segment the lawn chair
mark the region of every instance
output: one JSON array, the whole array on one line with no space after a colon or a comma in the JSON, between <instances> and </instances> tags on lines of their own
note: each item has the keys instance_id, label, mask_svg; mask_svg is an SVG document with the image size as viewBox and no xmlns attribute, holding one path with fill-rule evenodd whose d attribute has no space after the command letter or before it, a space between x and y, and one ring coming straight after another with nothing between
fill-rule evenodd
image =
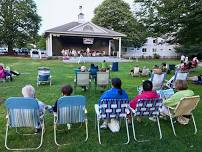
<instances>
[{"instance_id":1,"label":"lawn chair","mask_svg":"<svg viewBox=\"0 0 202 152\"><path fill-rule=\"evenodd\" d=\"M142 71L141 76L148 76L150 73L149 69L145 67L143 67Z\"/></svg>"},{"instance_id":2,"label":"lawn chair","mask_svg":"<svg viewBox=\"0 0 202 152\"><path fill-rule=\"evenodd\" d=\"M166 76L166 73L158 74L153 73L151 76L151 80L153 85L153 90L161 90Z\"/></svg>"},{"instance_id":3,"label":"lawn chair","mask_svg":"<svg viewBox=\"0 0 202 152\"><path fill-rule=\"evenodd\" d=\"M74 88L76 92L76 88L77 86L84 87L89 87L90 89L90 73L88 72L77 72L76 75L76 79L73 81L75 81L74 84Z\"/></svg>"},{"instance_id":4,"label":"lawn chair","mask_svg":"<svg viewBox=\"0 0 202 152\"><path fill-rule=\"evenodd\" d=\"M40 84L48 83L51 87L51 80L50 69L46 67L41 67L39 68L38 69L37 84L38 87Z\"/></svg>"},{"instance_id":5,"label":"lawn chair","mask_svg":"<svg viewBox=\"0 0 202 152\"><path fill-rule=\"evenodd\" d=\"M133 71L132 76L140 76L140 68L138 67L134 67Z\"/></svg>"},{"instance_id":6,"label":"lawn chair","mask_svg":"<svg viewBox=\"0 0 202 152\"><path fill-rule=\"evenodd\" d=\"M109 86L109 81L110 83L109 76L109 72L97 72L96 84L95 88L96 90L96 87L100 86L98 87L104 87Z\"/></svg>"},{"instance_id":7,"label":"lawn chair","mask_svg":"<svg viewBox=\"0 0 202 152\"><path fill-rule=\"evenodd\" d=\"M168 110L171 124L174 135L176 136L175 128L173 122L173 118L176 118L180 116L191 115L191 119L192 118L195 130L194 134L198 133L197 132L197 129L194 117L192 112L196 107L198 103L200 100L200 96L194 96L190 97L186 97L181 99L179 103L176 107L177 108L168 107Z\"/></svg>"},{"instance_id":8,"label":"lawn chair","mask_svg":"<svg viewBox=\"0 0 202 152\"><path fill-rule=\"evenodd\" d=\"M13 98L8 98L5 103L5 104L7 111L7 122L6 126L5 145L6 149L11 150L16 150L14 151L23 150L35 150L40 148L42 144L43 140L44 128L44 121L43 116L40 116L39 113L39 108L38 103L35 99L31 98L17 97L11 97ZM21 135L35 135L33 134L23 134L19 133L17 128L25 128L23 127L29 128L27 127L36 128L40 126L42 129L41 134L40 143L37 147L27 148L9 148L7 144L9 127L10 128L16 128L16 133L20 134Z\"/></svg>"},{"instance_id":9,"label":"lawn chair","mask_svg":"<svg viewBox=\"0 0 202 152\"><path fill-rule=\"evenodd\" d=\"M135 110L131 108L130 107L131 112L132 122L133 136L135 141L140 142L144 142L149 140L139 140L136 138L136 134L135 129L134 121L133 117L137 116L140 117L151 117L156 119L157 121L160 137L161 140L162 138L162 134L160 126L159 117L160 114L159 109L161 107L162 103L162 99L157 98L155 99L140 99L137 104L137 106Z\"/></svg>"},{"instance_id":10,"label":"lawn chair","mask_svg":"<svg viewBox=\"0 0 202 152\"><path fill-rule=\"evenodd\" d=\"M57 113L54 113L54 140L56 145L60 146L61 144L60 145L57 141L57 126L63 124L84 123L85 123L86 129L86 136L85 141L89 140L88 139L88 126L87 115L87 111L85 108L86 102L86 98L83 96L64 96L66 97L61 97L57 102ZM62 145L66 145L68 144L64 144Z\"/></svg>"},{"instance_id":11,"label":"lawn chair","mask_svg":"<svg viewBox=\"0 0 202 152\"><path fill-rule=\"evenodd\" d=\"M128 144L130 141L128 126L128 124L127 119L128 121L127 114L129 113L128 104L129 103L128 99L103 99L100 101L100 105L96 104L95 105L95 109L96 115L95 126L97 121L97 124L98 138L99 144L101 144L100 129L100 120L111 119L124 119L125 121L126 128L127 134L127 142L123 144Z\"/></svg>"},{"instance_id":12,"label":"lawn chair","mask_svg":"<svg viewBox=\"0 0 202 152\"><path fill-rule=\"evenodd\" d=\"M175 81L178 80L187 80L189 73L187 72L183 72L179 70L178 69L175 73L175 74L171 79L167 81L166 86L169 88L175 88Z\"/></svg>"}]
</instances>

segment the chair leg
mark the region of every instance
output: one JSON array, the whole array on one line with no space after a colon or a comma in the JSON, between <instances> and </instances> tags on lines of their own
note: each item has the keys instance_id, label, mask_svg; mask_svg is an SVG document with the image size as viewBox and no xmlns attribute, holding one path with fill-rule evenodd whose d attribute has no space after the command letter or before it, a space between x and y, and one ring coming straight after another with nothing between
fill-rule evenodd
<instances>
[{"instance_id":1,"label":"chair leg","mask_svg":"<svg viewBox=\"0 0 202 152\"><path fill-rule=\"evenodd\" d=\"M162 139L162 134L160 125L159 118L160 117L156 117L157 119L158 127L159 129L160 139Z\"/></svg>"},{"instance_id":2,"label":"chair leg","mask_svg":"<svg viewBox=\"0 0 202 152\"><path fill-rule=\"evenodd\" d=\"M168 109L169 115L172 128L174 134L176 137L175 127L174 129L173 119L170 112L169 107Z\"/></svg>"},{"instance_id":3,"label":"chair leg","mask_svg":"<svg viewBox=\"0 0 202 152\"><path fill-rule=\"evenodd\" d=\"M36 148L20 148L22 149L18 148L20 149L14 148L9 148L7 144L7 139L8 141L7 137L8 139L8 133L9 125L7 121L6 129L5 142L5 146L7 150L21 151L22 150L35 150L39 149L42 145L43 141L44 129L44 122L42 125L42 129L40 143Z\"/></svg>"},{"instance_id":4,"label":"chair leg","mask_svg":"<svg viewBox=\"0 0 202 152\"><path fill-rule=\"evenodd\" d=\"M150 140L138 140L136 137L135 127L134 123L134 119L132 115L131 114L132 122L132 127L134 140L137 142L146 142Z\"/></svg>"},{"instance_id":5,"label":"chair leg","mask_svg":"<svg viewBox=\"0 0 202 152\"><path fill-rule=\"evenodd\" d=\"M128 120L129 119L125 118L126 129L127 133L127 142L123 144L128 144L130 142L130 138L128 126Z\"/></svg>"},{"instance_id":6,"label":"chair leg","mask_svg":"<svg viewBox=\"0 0 202 152\"><path fill-rule=\"evenodd\" d=\"M88 121L89 120L85 119L86 131L86 136L85 143L88 139Z\"/></svg>"},{"instance_id":7,"label":"chair leg","mask_svg":"<svg viewBox=\"0 0 202 152\"><path fill-rule=\"evenodd\" d=\"M101 121L97 120L97 125L98 137L99 144L101 144L100 129L100 124L99 126L100 122Z\"/></svg>"},{"instance_id":8,"label":"chair leg","mask_svg":"<svg viewBox=\"0 0 202 152\"><path fill-rule=\"evenodd\" d=\"M59 143L58 145L57 138L57 126L55 118L54 119L54 140L56 145L59 146L61 145Z\"/></svg>"},{"instance_id":9,"label":"chair leg","mask_svg":"<svg viewBox=\"0 0 202 152\"><path fill-rule=\"evenodd\" d=\"M195 121L193 114L191 114L194 126L195 130L194 134L198 133L197 132L197 129Z\"/></svg>"}]
</instances>

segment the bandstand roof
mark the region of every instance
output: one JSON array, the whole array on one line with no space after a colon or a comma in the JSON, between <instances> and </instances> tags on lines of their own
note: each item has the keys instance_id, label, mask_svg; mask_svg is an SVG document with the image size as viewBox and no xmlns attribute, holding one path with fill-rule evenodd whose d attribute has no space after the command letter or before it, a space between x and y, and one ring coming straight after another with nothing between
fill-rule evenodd
<instances>
[{"instance_id":1,"label":"bandstand roof","mask_svg":"<svg viewBox=\"0 0 202 152\"><path fill-rule=\"evenodd\" d=\"M71 22L66 24L50 29L45 31L45 36L48 36L50 34L56 35L73 36L92 37L96 37L111 38L122 37L126 37L126 35L115 31L104 28L100 26L93 24L95 23L89 22L82 23L76 22Z\"/></svg>"}]
</instances>

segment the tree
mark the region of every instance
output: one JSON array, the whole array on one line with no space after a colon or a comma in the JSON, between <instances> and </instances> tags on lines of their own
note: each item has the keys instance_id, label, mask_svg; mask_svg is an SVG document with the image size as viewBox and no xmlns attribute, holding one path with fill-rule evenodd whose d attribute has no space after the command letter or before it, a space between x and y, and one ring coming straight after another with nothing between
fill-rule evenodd
<instances>
[{"instance_id":1,"label":"tree","mask_svg":"<svg viewBox=\"0 0 202 152\"><path fill-rule=\"evenodd\" d=\"M37 46L37 48L44 49L45 51L46 47L46 40L43 34L42 35L38 37Z\"/></svg>"},{"instance_id":2,"label":"tree","mask_svg":"<svg viewBox=\"0 0 202 152\"><path fill-rule=\"evenodd\" d=\"M37 14L36 5L33 0L1 0L0 3L0 39L1 43L6 44L8 47L8 51L12 51L14 46L25 46L27 42L28 42L35 38L40 27L40 23L41 19Z\"/></svg>"},{"instance_id":3,"label":"tree","mask_svg":"<svg viewBox=\"0 0 202 152\"><path fill-rule=\"evenodd\" d=\"M92 22L100 26L117 31L123 33L127 35L127 36L128 37L123 39L123 44L126 46L140 46L144 43L147 36L146 30L145 29L143 25L138 23L134 17L132 12L130 10L130 6L122 0L104 0L101 5L98 6L94 11L95 15L93 19L92 18Z\"/></svg>"},{"instance_id":4,"label":"tree","mask_svg":"<svg viewBox=\"0 0 202 152\"><path fill-rule=\"evenodd\" d=\"M141 11L137 12L136 14L140 20L139 21L143 24L145 24L149 31L151 31L153 35L161 36L162 35L166 35L173 38L172 41L181 45L177 49L178 52L189 54L191 56L202 56L202 0L191 0L187 1L183 0L135 0L135 4L139 5Z\"/></svg>"}]
</instances>

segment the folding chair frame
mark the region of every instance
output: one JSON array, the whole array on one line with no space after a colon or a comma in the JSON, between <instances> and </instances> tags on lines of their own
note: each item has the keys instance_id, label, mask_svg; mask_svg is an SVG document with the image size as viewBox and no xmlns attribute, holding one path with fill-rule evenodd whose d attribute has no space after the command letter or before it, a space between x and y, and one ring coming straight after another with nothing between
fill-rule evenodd
<instances>
[{"instance_id":1,"label":"folding chair frame","mask_svg":"<svg viewBox=\"0 0 202 152\"><path fill-rule=\"evenodd\" d=\"M144 116L138 115L136 114L136 110L132 109L134 108L129 107L129 108L131 112L132 124L133 136L135 141L140 142L145 142L150 140L138 140L136 136L135 126L134 122L134 118L132 118L136 116L141 117L151 117L156 118L159 132L160 140L162 139L162 133L160 125L159 116L159 114L154 116L146 115L142 115ZM155 99L151 99L149 100L153 100ZM144 102L143 105L145 104ZM143 98L142 100L144 100Z\"/></svg>"},{"instance_id":2,"label":"folding chair frame","mask_svg":"<svg viewBox=\"0 0 202 152\"><path fill-rule=\"evenodd\" d=\"M174 120L172 119L177 117L175 115L171 113L171 110L176 110L174 108L170 107L168 107L169 116L172 128L173 132L174 135L177 136L176 133L173 121ZM189 114L191 117L193 122L194 128L194 134L198 133L197 132L197 129L196 124L193 113L192 112ZM195 96L199 98L199 99L200 100L199 96ZM178 106L180 104L179 102ZM197 103L198 104L199 101ZM194 110L193 108L192 110Z\"/></svg>"},{"instance_id":3,"label":"folding chair frame","mask_svg":"<svg viewBox=\"0 0 202 152\"><path fill-rule=\"evenodd\" d=\"M95 123L95 127L96 129L96 124L97 126L98 140L99 144L102 144L101 140L100 127L100 120L104 120L101 118L100 119L100 114L98 108L97 110L97 106L99 108L97 104L95 104L95 112L96 110L95 116L95 120L96 118ZM123 143L125 144L128 144L130 142L130 138L128 124L128 120L127 116L124 118L122 118L123 119L125 120L126 131L127 135L127 142ZM121 119L120 117L120 121ZM97 121L97 124L96 123Z\"/></svg>"},{"instance_id":4,"label":"folding chair frame","mask_svg":"<svg viewBox=\"0 0 202 152\"><path fill-rule=\"evenodd\" d=\"M36 147L24 148L9 148L7 143L8 139L9 124L9 116L7 119L6 129L5 142L5 146L7 150L12 150L16 151L23 150L35 150L39 149L42 145L43 141L43 137L45 129L44 124L44 118L43 121L40 125L42 128L40 140L40 144ZM22 134L24 136L33 135L35 134ZM16 133L19 134L17 130L17 127L16 129Z\"/></svg>"}]
</instances>

